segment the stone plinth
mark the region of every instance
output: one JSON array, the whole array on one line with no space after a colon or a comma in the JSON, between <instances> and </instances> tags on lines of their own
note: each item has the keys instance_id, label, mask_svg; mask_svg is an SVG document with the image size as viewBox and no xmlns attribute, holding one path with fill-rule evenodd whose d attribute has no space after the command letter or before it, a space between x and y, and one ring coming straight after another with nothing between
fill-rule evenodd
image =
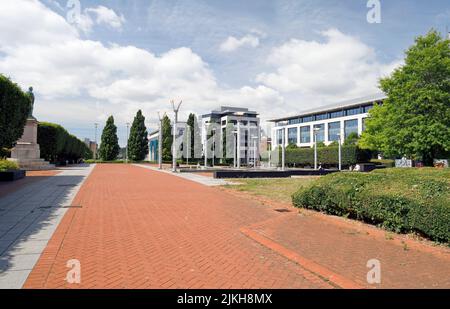
<instances>
[{"instance_id":1,"label":"stone plinth","mask_svg":"<svg viewBox=\"0 0 450 309\"><path fill-rule=\"evenodd\" d=\"M37 142L37 135L38 121L33 118L29 118L24 129L23 135L16 145L12 150L11 155L11 161L17 162L21 169L30 170L42 170L53 169L55 165L52 165L40 158L40 148Z\"/></svg>"}]
</instances>

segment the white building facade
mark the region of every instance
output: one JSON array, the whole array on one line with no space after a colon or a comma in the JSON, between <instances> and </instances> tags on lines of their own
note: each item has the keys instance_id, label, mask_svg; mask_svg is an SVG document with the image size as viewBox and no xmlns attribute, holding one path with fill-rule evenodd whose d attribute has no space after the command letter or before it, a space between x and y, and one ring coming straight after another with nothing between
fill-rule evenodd
<instances>
[{"instance_id":1,"label":"white building facade","mask_svg":"<svg viewBox=\"0 0 450 309\"><path fill-rule=\"evenodd\" d=\"M255 156L259 160L260 128L260 120L256 111L251 111L247 108L242 108L222 106L220 108L209 113L201 116L201 134L202 144L205 145L207 136L212 134L207 132L209 127L213 122L221 131L221 139L226 135L226 129L232 127L236 134L235 140L234 155L240 161L239 164L247 165L254 160ZM208 154L208 158L210 158L212 154ZM237 152L239 148L239 155Z\"/></svg>"},{"instance_id":2,"label":"white building facade","mask_svg":"<svg viewBox=\"0 0 450 309\"><path fill-rule=\"evenodd\" d=\"M368 116L368 112L372 109L375 104L381 104L386 99L386 95L380 94L326 106L319 108L305 111L299 115L271 120L275 125L272 129L271 133L272 141L272 151L283 144L283 133L285 146L291 144L295 144L299 147L314 147L314 132L317 131L317 142L322 142L328 145L339 140L340 135L342 138L342 143L350 134L355 133L361 135L365 128L365 120Z\"/></svg>"}]
</instances>

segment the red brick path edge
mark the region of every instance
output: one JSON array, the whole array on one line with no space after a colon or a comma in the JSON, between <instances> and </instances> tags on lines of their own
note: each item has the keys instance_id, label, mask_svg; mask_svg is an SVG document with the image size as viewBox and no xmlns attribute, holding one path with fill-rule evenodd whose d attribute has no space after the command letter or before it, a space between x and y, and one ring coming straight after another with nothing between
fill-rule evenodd
<instances>
[{"instance_id":1,"label":"red brick path edge","mask_svg":"<svg viewBox=\"0 0 450 309\"><path fill-rule=\"evenodd\" d=\"M319 274L298 262L287 258L243 234L240 229L270 219L282 216L271 208L253 200L240 198L216 188L207 187L178 177L133 166L101 164L97 166L85 182L72 203L83 207L69 209L27 280L23 288L266 288L335 288L339 283L335 276ZM71 284L65 281L68 271L67 262L73 259L79 260L81 267L81 284ZM337 281L332 283L328 279Z\"/></svg>"}]
</instances>

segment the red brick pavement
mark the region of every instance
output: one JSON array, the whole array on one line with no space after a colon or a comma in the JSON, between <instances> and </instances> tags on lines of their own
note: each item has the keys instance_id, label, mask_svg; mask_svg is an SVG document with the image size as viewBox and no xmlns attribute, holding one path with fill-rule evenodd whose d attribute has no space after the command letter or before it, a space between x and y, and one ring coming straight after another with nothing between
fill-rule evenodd
<instances>
[{"instance_id":1,"label":"red brick pavement","mask_svg":"<svg viewBox=\"0 0 450 309\"><path fill-rule=\"evenodd\" d=\"M69 209L25 284L24 288L332 288L336 286L314 273L242 234L240 228L283 215L257 201L240 198L216 188L211 188L170 175L137 167L111 164L113 165L98 165L82 187L72 204L83 207ZM81 263L81 284L69 284L64 281L69 270L66 265L70 259L78 259Z\"/></svg>"},{"instance_id":2,"label":"red brick pavement","mask_svg":"<svg viewBox=\"0 0 450 309\"><path fill-rule=\"evenodd\" d=\"M366 288L450 288L450 248L442 246L437 246L431 242L414 239L407 235L392 234L375 227L359 222L306 210L299 210L288 204L275 202L259 197L240 192L229 192L238 197L256 200L279 209L286 209L291 211L283 216L267 220L242 229L245 234L305 267L345 287L353 288L354 284ZM381 270L381 284L369 285L366 279L368 269L367 262L372 259L380 260Z\"/></svg>"}]
</instances>

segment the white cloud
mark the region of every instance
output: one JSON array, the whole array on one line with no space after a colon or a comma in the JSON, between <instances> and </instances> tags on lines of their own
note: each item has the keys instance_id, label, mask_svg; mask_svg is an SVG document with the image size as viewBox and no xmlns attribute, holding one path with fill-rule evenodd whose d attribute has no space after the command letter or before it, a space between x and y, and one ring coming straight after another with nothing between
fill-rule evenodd
<instances>
[{"instance_id":1,"label":"white cloud","mask_svg":"<svg viewBox=\"0 0 450 309\"><path fill-rule=\"evenodd\" d=\"M123 25L126 21L124 16L122 15L117 15L115 11L104 6L99 6L95 8L87 8L84 12L89 13L96 15L96 21L95 19L96 24L101 25L103 24L111 27L115 29L122 29Z\"/></svg>"},{"instance_id":2,"label":"white cloud","mask_svg":"<svg viewBox=\"0 0 450 309\"><path fill-rule=\"evenodd\" d=\"M113 10L104 6L99 6L95 7L92 7L81 10L81 6L79 9L79 15L74 7L73 11L69 11L70 17L68 17L68 21L73 24L76 28L86 34L90 33L95 25L103 25L111 28L115 30L121 31L126 20L123 14L119 15Z\"/></svg>"},{"instance_id":3,"label":"white cloud","mask_svg":"<svg viewBox=\"0 0 450 309\"><path fill-rule=\"evenodd\" d=\"M320 33L326 40L323 42L292 39L286 43L273 49L267 60L268 64L274 67L276 71L259 74L256 80L283 93L295 94L298 98L304 96L321 98L325 100L336 100L367 95L378 92L377 86L379 77L388 74L398 62L385 65L378 61L374 50L358 39L342 33L334 28Z\"/></svg>"},{"instance_id":4,"label":"white cloud","mask_svg":"<svg viewBox=\"0 0 450 309\"><path fill-rule=\"evenodd\" d=\"M225 41L221 43L220 48L221 52L231 52L235 51L240 48L246 46L252 47L254 48L259 46L260 42L259 37L256 36L252 34L249 34L239 39L230 35Z\"/></svg>"},{"instance_id":5,"label":"white cloud","mask_svg":"<svg viewBox=\"0 0 450 309\"><path fill-rule=\"evenodd\" d=\"M374 51L359 40L335 30L324 32L325 42L292 40L274 49L268 57L268 63L275 69L258 75L259 84L234 88L225 87L217 81L214 73L206 62L188 47L175 48L159 55L138 47L113 44L107 45L101 42L83 39L76 30L62 17L49 9L37 0L16 0L13 5L4 0L0 2L0 72L9 76L23 87L34 86L36 93L36 116L41 120L58 122L64 125L69 123L73 127L89 127L95 122L102 122L107 115L114 115L118 124L130 122L138 109L142 109L149 122L156 123L156 110L170 111L170 99L184 99L181 120L190 112L201 114L221 105L245 106L260 112L262 120L299 112L302 108L376 92L377 77L392 69L392 65L384 65L378 62Z\"/></svg>"},{"instance_id":6,"label":"white cloud","mask_svg":"<svg viewBox=\"0 0 450 309\"><path fill-rule=\"evenodd\" d=\"M169 110L169 99L183 99L185 103L183 113L191 111L201 114L222 104L254 107L255 108L269 108L274 100L283 100L278 92L263 86L238 89L229 89L219 86L212 71L202 58L189 48L183 47L170 50L160 55L133 46L107 45L97 41L82 39L66 20L37 1L28 1L22 0L11 6L0 1L0 19L9 21L0 25L0 72L9 75L23 87L34 86L37 95L36 108L37 116L43 120L75 123L80 126L100 121L108 114L113 114L119 123L129 122L140 107L151 121L156 122L156 110ZM8 25L23 25L20 30L15 30Z\"/></svg>"}]
</instances>

